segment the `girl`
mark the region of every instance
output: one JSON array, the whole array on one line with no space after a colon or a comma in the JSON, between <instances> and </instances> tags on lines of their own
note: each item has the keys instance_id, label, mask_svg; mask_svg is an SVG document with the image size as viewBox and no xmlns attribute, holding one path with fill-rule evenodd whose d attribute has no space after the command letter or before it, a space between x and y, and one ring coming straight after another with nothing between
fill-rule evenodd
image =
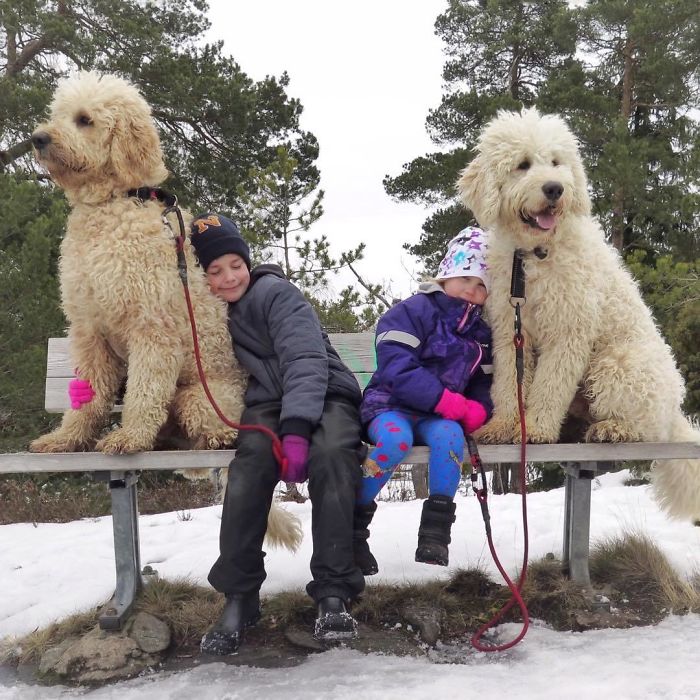
<instances>
[{"instance_id":1,"label":"girl","mask_svg":"<svg viewBox=\"0 0 700 700\"><path fill-rule=\"evenodd\" d=\"M377 573L378 567L367 543L369 525L376 509L375 498L416 442L430 446L429 477L429 497L423 504L415 561L447 566L451 526L455 519L454 497L458 487L465 444L464 433L471 433L485 423L493 410L489 394L491 379L491 333L480 313L487 296L488 279L484 257L487 233L477 228L467 228L453 239L433 281L421 285L418 293L388 310L378 323L376 334L377 369L365 390L361 411L361 420L374 447L363 465L364 474L355 512L354 544L355 560L365 575Z\"/></svg>"}]
</instances>

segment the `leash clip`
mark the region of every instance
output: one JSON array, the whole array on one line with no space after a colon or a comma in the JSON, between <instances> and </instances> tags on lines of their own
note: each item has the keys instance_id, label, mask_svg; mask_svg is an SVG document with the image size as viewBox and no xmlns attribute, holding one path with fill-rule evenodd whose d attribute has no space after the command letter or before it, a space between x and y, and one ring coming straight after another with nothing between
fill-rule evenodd
<instances>
[{"instance_id":1,"label":"leash clip","mask_svg":"<svg viewBox=\"0 0 700 700\"><path fill-rule=\"evenodd\" d=\"M521 249L515 249L513 256L512 271L511 275L510 304L515 308L520 304L524 305L526 303L525 288L525 283L524 262L525 252Z\"/></svg>"},{"instance_id":2,"label":"leash clip","mask_svg":"<svg viewBox=\"0 0 700 700\"><path fill-rule=\"evenodd\" d=\"M175 241L176 247L178 272L183 285L187 286L188 282L187 275L187 265L184 250L184 246L186 235L184 221L181 211L177 203L177 198L173 196L174 203L163 210L162 215L162 220L171 232ZM170 223L167 218L167 214L175 212L178 220L179 234L174 232Z\"/></svg>"}]
</instances>

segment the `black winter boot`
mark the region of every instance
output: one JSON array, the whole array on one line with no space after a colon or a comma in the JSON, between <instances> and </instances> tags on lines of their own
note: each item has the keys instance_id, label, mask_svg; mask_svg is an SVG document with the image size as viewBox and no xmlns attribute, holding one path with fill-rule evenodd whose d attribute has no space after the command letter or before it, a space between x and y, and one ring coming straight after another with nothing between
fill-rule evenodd
<instances>
[{"instance_id":1,"label":"black winter boot","mask_svg":"<svg viewBox=\"0 0 700 700\"><path fill-rule=\"evenodd\" d=\"M451 497L440 495L431 495L423 504L422 516L418 533L418 545L414 561L436 565L447 566L449 561L448 546L451 541L451 527L455 520L456 505Z\"/></svg>"},{"instance_id":2,"label":"black winter boot","mask_svg":"<svg viewBox=\"0 0 700 700\"><path fill-rule=\"evenodd\" d=\"M233 594L226 596L226 603L219 619L211 629L203 636L200 646L201 653L217 655L228 655L236 652L242 640L245 628L254 626L259 620L261 615L259 595L258 590L248 594Z\"/></svg>"},{"instance_id":3,"label":"black winter boot","mask_svg":"<svg viewBox=\"0 0 700 700\"><path fill-rule=\"evenodd\" d=\"M325 597L317 602L317 615L313 637L320 641L338 641L355 638L357 634L357 623L347 610L344 600L339 597Z\"/></svg>"},{"instance_id":4,"label":"black winter boot","mask_svg":"<svg viewBox=\"0 0 700 700\"><path fill-rule=\"evenodd\" d=\"M377 507L376 501L372 501L370 504L362 506L358 505L355 506L353 522L353 547L354 563L361 569L363 576L370 576L378 573L378 564L369 547L368 540L370 534L368 527L371 522Z\"/></svg>"}]
</instances>

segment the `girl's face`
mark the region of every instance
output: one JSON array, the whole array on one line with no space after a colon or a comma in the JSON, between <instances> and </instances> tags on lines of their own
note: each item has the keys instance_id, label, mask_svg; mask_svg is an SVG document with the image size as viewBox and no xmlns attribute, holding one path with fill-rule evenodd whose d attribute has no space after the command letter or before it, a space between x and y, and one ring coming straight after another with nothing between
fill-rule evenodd
<instances>
[{"instance_id":1,"label":"girl's face","mask_svg":"<svg viewBox=\"0 0 700 700\"><path fill-rule=\"evenodd\" d=\"M206 271L207 280L212 293L225 301L230 303L237 302L245 293L250 283L250 273L242 257L236 254L229 253L217 258L211 262Z\"/></svg>"},{"instance_id":2,"label":"girl's face","mask_svg":"<svg viewBox=\"0 0 700 700\"><path fill-rule=\"evenodd\" d=\"M487 290L483 282L480 278L472 276L464 276L450 278L440 281L446 294L451 297L458 298L476 305L483 305L488 295Z\"/></svg>"}]
</instances>

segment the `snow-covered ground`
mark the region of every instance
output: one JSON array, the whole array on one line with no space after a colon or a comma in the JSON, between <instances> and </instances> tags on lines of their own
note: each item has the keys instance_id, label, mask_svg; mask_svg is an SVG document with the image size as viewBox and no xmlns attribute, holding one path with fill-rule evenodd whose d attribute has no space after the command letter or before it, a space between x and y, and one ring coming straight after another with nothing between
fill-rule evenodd
<instances>
[{"instance_id":1,"label":"snow-covered ground","mask_svg":"<svg viewBox=\"0 0 700 700\"><path fill-rule=\"evenodd\" d=\"M434 664L427 660L363 654L342 648L314 655L294 669L260 669L212 663L189 671L141 678L93 691L31 686L0 678L0 700L77 697L134 699L139 698L250 698L254 694L262 698L392 698L401 694L403 700L509 696L520 699L562 698L573 699L700 698L700 682L696 671L700 616L671 617L655 627L575 633L554 632L535 621L524 640L516 648L498 655L459 650L454 657L460 664ZM72 612L96 606L110 597L114 584L111 517L62 524L23 524L0 526L0 636L22 635ZM700 571L700 528L667 519L653 502L648 486L623 487L626 472L601 476L593 484L591 540L628 531L646 533L660 546L679 573L688 578ZM142 565L150 564L165 578L186 577L205 586L208 569L216 557L220 506L190 511L141 517ZM412 562L421 502L381 502L372 527L371 545L382 570L370 582L405 582L448 576L450 571ZM499 581L486 544L479 506L473 496L459 497L451 551L451 567L481 565ZM531 560L562 549L563 489L528 496ZM309 576L311 505L286 504L304 521L305 541L297 555L281 550L270 550L266 559L268 575L262 594L305 586ZM522 561L522 533L519 495L489 496L495 546L506 569L513 573ZM517 635L518 625L504 625L503 639Z\"/></svg>"}]
</instances>

